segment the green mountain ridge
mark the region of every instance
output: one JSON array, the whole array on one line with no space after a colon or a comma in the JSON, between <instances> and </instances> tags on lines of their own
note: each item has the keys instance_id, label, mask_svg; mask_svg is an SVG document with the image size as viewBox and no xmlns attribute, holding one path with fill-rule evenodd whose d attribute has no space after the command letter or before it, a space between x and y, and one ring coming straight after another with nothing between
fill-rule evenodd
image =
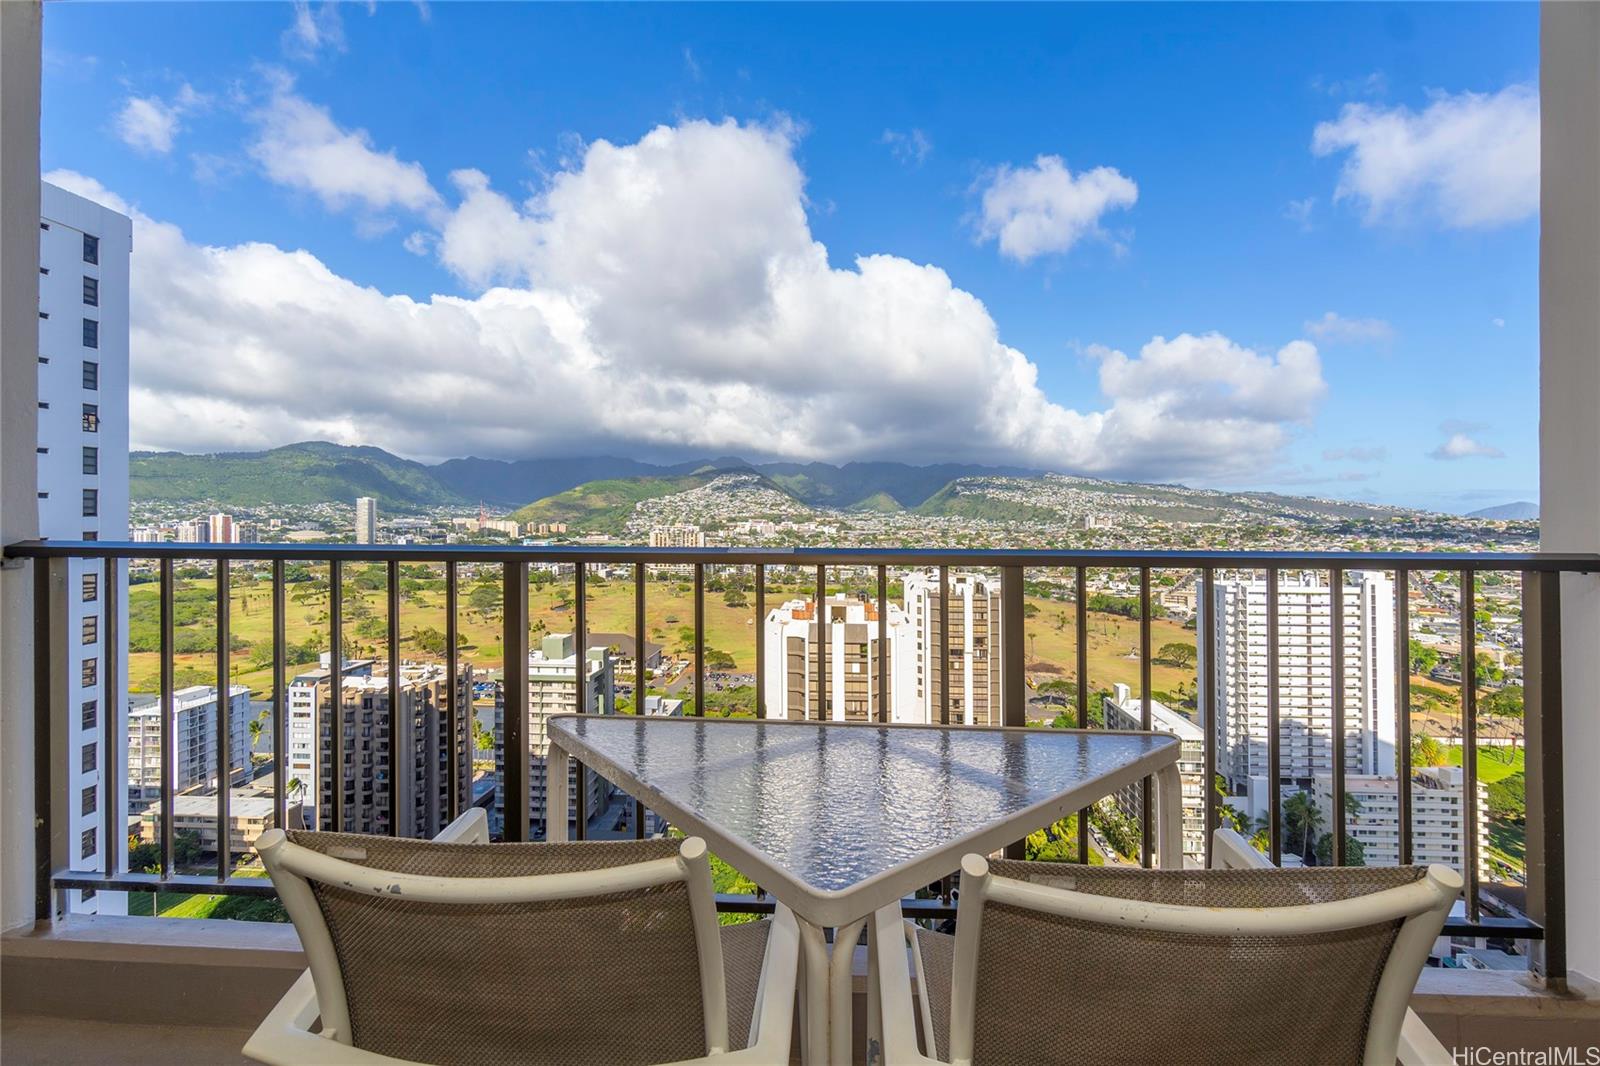
<instances>
[{"instance_id":1,"label":"green mountain ridge","mask_svg":"<svg viewBox=\"0 0 1600 1066\"><path fill-rule=\"evenodd\" d=\"M387 510L404 512L474 502L440 482L429 467L371 447L347 447L324 442L304 442L261 452L196 455L172 452L135 452L130 455L129 486L132 501L194 502L205 501L223 506L310 505L331 501L351 501L360 496L375 496Z\"/></svg>"},{"instance_id":2,"label":"green mountain ridge","mask_svg":"<svg viewBox=\"0 0 1600 1066\"><path fill-rule=\"evenodd\" d=\"M605 479L592 481L530 503L513 512L511 518L520 522L564 522L577 531L618 533L639 502L700 487L715 479L721 471L707 471L676 477L638 477Z\"/></svg>"}]
</instances>

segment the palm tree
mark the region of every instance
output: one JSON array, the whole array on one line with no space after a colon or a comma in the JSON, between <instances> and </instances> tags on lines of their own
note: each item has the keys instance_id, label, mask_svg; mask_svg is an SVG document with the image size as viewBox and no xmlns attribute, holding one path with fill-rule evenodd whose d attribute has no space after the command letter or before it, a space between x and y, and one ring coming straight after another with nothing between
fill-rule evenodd
<instances>
[{"instance_id":1,"label":"palm tree","mask_svg":"<svg viewBox=\"0 0 1600 1066\"><path fill-rule=\"evenodd\" d=\"M1300 854L1304 857L1312 854L1313 845L1323 825L1324 817L1319 807L1311 796L1304 792L1297 792L1284 803L1283 810L1285 819L1295 835L1302 839Z\"/></svg>"}]
</instances>

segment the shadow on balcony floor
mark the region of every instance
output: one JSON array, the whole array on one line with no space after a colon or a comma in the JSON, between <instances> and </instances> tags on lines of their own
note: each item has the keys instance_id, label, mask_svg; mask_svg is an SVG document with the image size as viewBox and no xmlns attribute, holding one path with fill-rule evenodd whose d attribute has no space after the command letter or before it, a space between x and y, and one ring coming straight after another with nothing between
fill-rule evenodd
<instances>
[{"instance_id":1,"label":"shadow on balcony floor","mask_svg":"<svg viewBox=\"0 0 1600 1066\"><path fill-rule=\"evenodd\" d=\"M240 1050L251 1032L245 1029L123 1024L33 1015L6 1015L0 1023L0 1042L6 1064L37 1064L99 1066L146 1066L157 1063L185 1066L192 1064L230 1064L247 1062Z\"/></svg>"}]
</instances>

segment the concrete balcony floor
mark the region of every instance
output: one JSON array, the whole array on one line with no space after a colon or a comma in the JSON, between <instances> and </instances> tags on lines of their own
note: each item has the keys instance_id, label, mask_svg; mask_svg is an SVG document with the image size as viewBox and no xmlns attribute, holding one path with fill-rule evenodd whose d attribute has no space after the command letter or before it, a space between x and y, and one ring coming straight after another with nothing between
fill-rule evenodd
<instances>
[{"instance_id":1,"label":"concrete balcony floor","mask_svg":"<svg viewBox=\"0 0 1600 1066\"><path fill-rule=\"evenodd\" d=\"M240 1052L252 1029L210 1028L197 1026L118 1023L27 1014L13 1015L8 1012L0 1021L0 1052L7 1062L37 1064L44 1066L146 1066L153 1063L186 1064L233 1064L250 1062Z\"/></svg>"}]
</instances>

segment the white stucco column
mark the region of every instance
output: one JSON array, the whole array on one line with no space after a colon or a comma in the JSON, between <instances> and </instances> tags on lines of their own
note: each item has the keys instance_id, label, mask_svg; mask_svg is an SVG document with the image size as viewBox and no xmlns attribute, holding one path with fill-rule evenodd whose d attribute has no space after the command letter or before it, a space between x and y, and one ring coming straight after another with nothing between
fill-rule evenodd
<instances>
[{"instance_id":1,"label":"white stucco column","mask_svg":"<svg viewBox=\"0 0 1600 1066\"><path fill-rule=\"evenodd\" d=\"M1546 2L1542 7L1541 58L1541 139L1540 362L1541 548L1547 551L1600 552L1600 3ZM1569 967L1575 984L1600 981L1600 772L1600 630L1600 575L1568 575L1561 584L1562 686L1564 693L1565 845Z\"/></svg>"},{"instance_id":2,"label":"white stucco column","mask_svg":"<svg viewBox=\"0 0 1600 1066\"><path fill-rule=\"evenodd\" d=\"M0 3L0 544L35 538L38 533L36 482L39 222L39 157L41 10L37 2ZM33 922L33 785L32 584L30 567L7 564L0 572L0 857L0 927L7 930Z\"/></svg>"}]
</instances>

